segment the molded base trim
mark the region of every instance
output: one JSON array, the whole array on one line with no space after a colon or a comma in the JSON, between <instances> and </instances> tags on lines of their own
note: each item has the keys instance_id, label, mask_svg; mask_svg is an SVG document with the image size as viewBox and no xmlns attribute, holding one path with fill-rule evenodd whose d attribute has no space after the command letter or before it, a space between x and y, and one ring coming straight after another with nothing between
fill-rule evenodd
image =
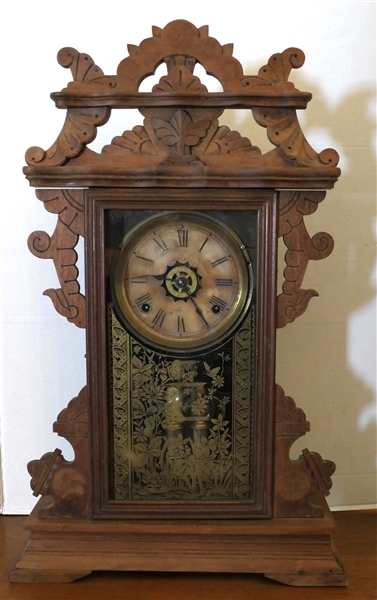
<instances>
[{"instance_id":1,"label":"molded base trim","mask_svg":"<svg viewBox=\"0 0 377 600\"><path fill-rule=\"evenodd\" d=\"M268 520L225 520L215 521L211 520L119 521L55 519L41 519L34 516L38 510L38 505L27 521L26 527L31 531L30 540L15 569L9 573L10 582L70 582L85 576L94 570L143 571L264 573L266 577L294 586L346 586L346 577L332 540L334 528L333 517L328 511L324 518L276 518Z\"/></svg>"}]
</instances>

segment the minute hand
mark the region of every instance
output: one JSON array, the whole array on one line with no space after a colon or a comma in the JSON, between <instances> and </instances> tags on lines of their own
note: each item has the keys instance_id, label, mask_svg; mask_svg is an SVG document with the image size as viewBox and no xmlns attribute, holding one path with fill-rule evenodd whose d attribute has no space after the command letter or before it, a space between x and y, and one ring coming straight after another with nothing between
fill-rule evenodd
<instances>
[{"instance_id":1,"label":"minute hand","mask_svg":"<svg viewBox=\"0 0 377 600\"><path fill-rule=\"evenodd\" d=\"M210 325L208 323L205 318L202 310L197 304L195 300L191 294L190 293L189 288L187 283L186 281L182 288L184 292L188 294L188 299L193 303L196 312L204 323L207 329L210 329Z\"/></svg>"},{"instance_id":2,"label":"minute hand","mask_svg":"<svg viewBox=\"0 0 377 600\"><path fill-rule=\"evenodd\" d=\"M187 297L190 299L194 306L197 314L198 314L204 323L207 329L210 329L210 325L208 323L205 318L202 310L197 304L194 298L190 295Z\"/></svg>"}]
</instances>

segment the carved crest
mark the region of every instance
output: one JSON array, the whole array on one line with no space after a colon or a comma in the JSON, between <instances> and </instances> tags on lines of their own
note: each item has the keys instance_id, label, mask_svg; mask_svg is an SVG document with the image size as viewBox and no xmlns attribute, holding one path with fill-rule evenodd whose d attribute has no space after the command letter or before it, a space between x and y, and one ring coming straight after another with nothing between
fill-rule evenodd
<instances>
[{"instance_id":1,"label":"carved crest","mask_svg":"<svg viewBox=\"0 0 377 600\"><path fill-rule=\"evenodd\" d=\"M56 141L47 151L34 146L27 151L25 174L34 185L46 186L51 177L50 167L61 167L53 174L58 186L71 179L73 168L75 186L99 185L99 172L106 173L107 185L121 185L126 176L128 184L139 185L135 169L143 169L144 179L149 175L155 181L166 175L167 168L184 167L194 186L193 174L201 165L214 186L225 183L220 173L226 168L227 181L231 182L241 170L249 185L262 181L265 187L299 187L303 180L300 168L313 168L311 187L331 187L340 173L336 167L339 157L332 149L317 154L303 135L296 114L297 108L305 108L311 97L310 93L298 91L288 79L291 69L303 66L305 56L301 50L293 48L274 54L256 75L246 75L237 59L232 56L233 44L222 45L208 34L208 27L197 28L185 20L170 22L164 29L153 27L153 36L143 41L140 46L128 45L129 56L120 62L116 75L107 76L89 55L70 48L63 48L58 55L58 63L72 71L73 80L65 89L52 95L58 107L68 109L65 124ZM275 150L265 156L246 138L218 123L218 118L226 108L246 108L251 110L257 123L265 128ZM137 107L145 117L144 123L118 136L99 155L86 147L96 136L97 127L107 122L112 108L130 108ZM194 70L198 63L221 83L223 92L208 92ZM167 72L149 92L139 92L140 83L162 63L166 64ZM195 185L202 186L202 175Z\"/></svg>"}]
</instances>

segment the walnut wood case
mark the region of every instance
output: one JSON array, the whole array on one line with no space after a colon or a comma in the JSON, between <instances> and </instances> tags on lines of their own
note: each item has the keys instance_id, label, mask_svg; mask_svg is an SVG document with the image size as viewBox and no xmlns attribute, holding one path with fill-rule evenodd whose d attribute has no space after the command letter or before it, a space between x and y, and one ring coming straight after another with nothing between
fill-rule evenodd
<instances>
[{"instance_id":1,"label":"walnut wood case","mask_svg":"<svg viewBox=\"0 0 377 600\"><path fill-rule=\"evenodd\" d=\"M63 91L51 94L57 107L67 110L66 121L54 144L46 151L35 146L27 151L24 173L48 211L58 215L55 233L33 232L29 239L29 249L36 257L53 259L61 287L44 291L57 311L77 327L87 328L88 383L58 416L52 429L70 442L75 452L74 461L66 461L58 449L28 463L34 496L42 495L27 523L31 539L10 577L11 581L73 581L95 570L140 570L256 572L290 585L346 586L346 577L333 542L334 523L324 497L328 495L335 464L306 449L295 462L289 458L290 447L311 427L303 412L275 381L275 332L300 317L317 291L301 288L308 261L326 258L334 248L331 235L321 232L309 237L304 218L313 213L340 176L337 151L328 148L317 154L304 137L295 111L306 108L312 94L298 90L288 79L291 69L303 66L305 54L295 47L273 55L256 75L247 75L232 54L232 44L223 45L209 35L208 29L180 20L152 30L153 35L138 46L128 45L129 56L120 62L116 75L106 76L90 56L66 47L58 53L58 63L71 71L73 79ZM105 294L109 255L106 243L106 211L172 211L184 210L256 216L254 345L245 363L232 362L235 379L246 365L250 387L247 405L254 407L242 424L233 413L233 444L239 435L246 437L252 450L249 497L228 496L224 499L120 499L112 493L111 442L113 432L109 409L109 309ZM224 109L250 109L257 124L265 128L274 149L264 155L250 140L218 121ZM88 148L99 127L107 122L113 109L138 108L145 119L130 131L120 132L99 154ZM85 237L86 297L79 290L76 248L79 236ZM281 236L286 246L284 280L281 292L276 292L277 240ZM198 63L221 83L223 92L209 93L194 72ZM150 92L139 92L139 84L163 62L168 72Z\"/></svg>"}]
</instances>

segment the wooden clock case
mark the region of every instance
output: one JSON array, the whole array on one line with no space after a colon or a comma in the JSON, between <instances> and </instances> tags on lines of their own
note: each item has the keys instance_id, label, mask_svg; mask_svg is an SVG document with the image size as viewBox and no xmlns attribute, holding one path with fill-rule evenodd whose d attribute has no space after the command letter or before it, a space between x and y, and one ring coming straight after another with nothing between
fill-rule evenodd
<instances>
[{"instance_id":1,"label":"wooden clock case","mask_svg":"<svg viewBox=\"0 0 377 600\"><path fill-rule=\"evenodd\" d=\"M88 55L66 47L58 53L58 62L72 72L73 79L64 90L51 95L57 107L67 109L66 121L55 143L46 151L34 146L27 151L24 173L48 211L58 215L55 233L35 232L29 237L29 249L36 257L53 259L62 288L45 290L57 311L77 327L87 327L88 383L59 415L52 429L71 443L76 457L69 463L57 449L28 464L34 496L42 496L26 523L31 537L15 569L10 572L10 581L71 582L97 570L139 570L241 572L261 573L272 579L295 586L346 586L346 577L332 540L335 525L324 497L329 493L335 464L306 449L295 462L288 457L292 444L310 429L304 413L275 381L275 331L300 317L317 291L300 288L308 262L328 257L334 246L330 235L322 232L309 237L303 217L312 214L340 176L337 152L329 148L317 155L303 136L295 110L306 108L312 94L299 91L288 80L291 69L303 66L304 54L294 47L273 55L254 77L245 75L239 62L232 55L232 44L222 45L208 35L208 29L178 19L162 29L153 26L153 35L138 46L128 45L129 56L120 62L116 75L107 77ZM253 210L258 212L258 267L256 341L256 423L255 494L253 502L191 503L113 503L108 494L108 441L104 358L106 309L102 297L104 254L103 246L104 210L115 207L171 210ZM267 136L276 148L264 155L249 140L217 121L224 109L250 109L256 122L267 130ZM145 122L114 138L99 154L86 147L96 136L97 127L108 121L112 108L139 108ZM81 235L86 241L86 298L80 293L75 247ZM284 281L281 293L276 297L277 237L282 237L286 246ZM210 94L194 73L197 62L220 82L224 91ZM138 92L139 84L164 61L168 73L147 93Z\"/></svg>"}]
</instances>

